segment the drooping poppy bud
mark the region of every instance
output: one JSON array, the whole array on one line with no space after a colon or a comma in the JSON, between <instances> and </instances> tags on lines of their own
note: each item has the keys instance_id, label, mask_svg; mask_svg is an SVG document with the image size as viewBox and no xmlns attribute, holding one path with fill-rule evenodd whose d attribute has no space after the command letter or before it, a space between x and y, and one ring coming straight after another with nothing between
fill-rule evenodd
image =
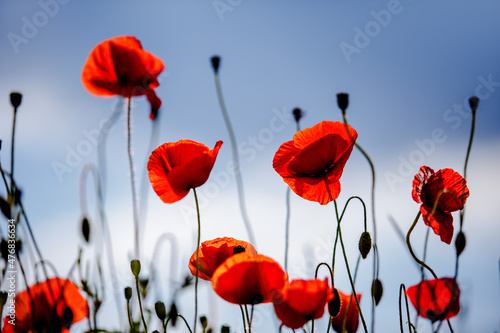
<instances>
[{"instance_id":1,"label":"drooping poppy bud","mask_svg":"<svg viewBox=\"0 0 500 333\"><path fill-rule=\"evenodd\" d=\"M383 293L383 287L382 282L378 279L374 279L372 282L371 290L372 296L375 302L375 305L378 305L382 297Z\"/></svg>"},{"instance_id":2,"label":"drooping poppy bud","mask_svg":"<svg viewBox=\"0 0 500 333\"><path fill-rule=\"evenodd\" d=\"M372 243L371 237L369 232L365 231L364 231L360 237L358 247L363 259L367 259L366 258L370 251Z\"/></svg>"},{"instance_id":3,"label":"drooping poppy bud","mask_svg":"<svg viewBox=\"0 0 500 333\"><path fill-rule=\"evenodd\" d=\"M461 230L457 235L455 242L457 257L462 253L465 248L466 244L466 240L465 235Z\"/></svg>"},{"instance_id":4,"label":"drooping poppy bud","mask_svg":"<svg viewBox=\"0 0 500 333\"><path fill-rule=\"evenodd\" d=\"M86 242L88 243L90 239L90 225L89 221L85 216L82 220L82 223L81 228L82 234Z\"/></svg>"}]
</instances>

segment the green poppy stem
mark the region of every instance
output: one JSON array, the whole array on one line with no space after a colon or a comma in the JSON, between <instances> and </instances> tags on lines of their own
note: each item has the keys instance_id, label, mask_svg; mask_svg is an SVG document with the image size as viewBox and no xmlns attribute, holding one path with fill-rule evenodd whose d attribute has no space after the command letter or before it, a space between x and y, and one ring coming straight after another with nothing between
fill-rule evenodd
<instances>
[{"instance_id":1,"label":"green poppy stem","mask_svg":"<svg viewBox=\"0 0 500 333\"><path fill-rule=\"evenodd\" d=\"M137 197L135 183L135 176L133 160L132 154L131 127L131 99L129 96L127 99L127 148L129 164L132 195L133 217L134 224L135 242L134 240L135 248L135 256L137 260L140 260L139 239L139 223L138 218Z\"/></svg>"},{"instance_id":2,"label":"green poppy stem","mask_svg":"<svg viewBox=\"0 0 500 333\"><path fill-rule=\"evenodd\" d=\"M138 299L140 311L141 317L145 330L146 333L148 332L143 310L141 298L140 293L139 283L139 279L137 275L135 278L136 284L136 288Z\"/></svg>"},{"instance_id":3,"label":"green poppy stem","mask_svg":"<svg viewBox=\"0 0 500 333\"><path fill-rule=\"evenodd\" d=\"M196 259L196 265L195 288L195 304L194 325L193 327L194 333L196 333L197 326L198 306L198 292L199 270L199 250L201 239L201 219L199 207L199 203L196 190L194 187L193 190L195 201L197 213L197 218L198 232L197 236Z\"/></svg>"},{"instance_id":4,"label":"green poppy stem","mask_svg":"<svg viewBox=\"0 0 500 333\"><path fill-rule=\"evenodd\" d=\"M243 306L241 305L239 305L242 317L243 325L244 333L247 333L246 324L245 318L245 314L243 308Z\"/></svg>"},{"instance_id":5,"label":"green poppy stem","mask_svg":"<svg viewBox=\"0 0 500 333\"><path fill-rule=\"evenodd\" d=\"M414 221L407 234L406 238L406 242L409 249L410 253L416 262L427 269L433 276L433 277L437 279L438 278L434 271L424 262L419 259L418 258L415 254L413 250L411 245L410 238L411 233L414 229L421 215L420 209Z\"/></svg>"}]
</instances>

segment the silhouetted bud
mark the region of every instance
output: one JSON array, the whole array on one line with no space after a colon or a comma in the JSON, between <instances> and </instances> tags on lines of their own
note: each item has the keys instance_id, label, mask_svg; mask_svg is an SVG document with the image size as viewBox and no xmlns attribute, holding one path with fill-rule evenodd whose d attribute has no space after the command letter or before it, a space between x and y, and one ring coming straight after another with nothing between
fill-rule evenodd
<instances>
[{"instance_id":1,"label":"silhouetted bud","mask_svg":"<svg viewBox=\"0 0 500 333\"><path fill-rule=\"evenodd\" d=\"M165 304L163 302L159 301L158 300L155 304L155 310L156 314L161 321L163 322L165 319L167 315L166 312Z\"/></svg>"},{"instance_id":2,"label":"silhouetted bud","mask_svg":"<svg viewBox=\"0 0 500 333\"><path fill-rule=\"evenodd\" d=\"M372 243L371 237L369 233L370 232L364 231L360 237L358 247L363 259L367 259L366 258L370 251Z\"/></svg>"},{"instance_id":3,"label":"silhouetted bud","mask_svg":"<svg viewBox=\"0 0 500 333\"><path fill-rule=\"evenodd\" d=\"M382 297L383 293L383 287L382 282L378 279L374 279L372 282L371 290L372 296L375 302L375 305L378 305Z\"/></svg>"},{"instance_id":4,"label":"silhouetted bud","mask_svg":"<svg viewBox=\"0 0 500 333\"><path fill-rule=\"evenodd\" d=\"M68 329L71 327L73 320L73 312L69 307L65 307L63 311L63 324L66 329Z\"/></svg>"},{"instance_id":5,"label":"silhouetted bud","mask_svg":"<svg viewBox=\"0 0 500 333\"><path fill-rule=\"evenodd\" d=\"M303 116L304 115L303 111L299 108L294 108L296 109L293 109L292 113L294 117L296 122L300 122L299 121Z\"/></svg>"},{"instance_id":6,"label":"silhouetted bud","mask_svg":"<svg viewBox=\"0 0 500 333\"><path fill-rule=\"evenodd\" d=\"M334 317L338 315L340 311L341 305L341 301L340 296L336 288L335 287L333 291L334 294L334 298L328 302L328 311L331 317Z\"/></svg>"},{"instance_id":7,"label":"silhouetted bud","mask_svg":"<svg viewBox=\"0 0 500 333\"><path fill-rule=\"evenodd\" d=\"M90 225L89 221L85 216L82 220L81 228L82 234L86 242L88 243L90 239Z\"/></svg>"},{"instance_id":8,"label":"silhouetted bud","mask_svg":"<svg viewBox=\"0 0 500 333\"><path fill-rule=\"evenodd\" d=\"M221 333L230 333L230 327L226 325L223 325L221 328Z\"/></svg>"},{"instance_id":9,"label":"silhouetted bud","mask_svg":"<svg viewBox=\"0 0 500 333\"><path fill-rule=\"evenodd\" d=\"M157 330L154 330L153 333L161 333Z\"/></svg>"},{"instance_id":10,"label":"silhouetted bud","mask_svg":"<svg viewBox=\"0 0 500 333\"><path fill-rule=\"evenodd\" d=\"M127 301L129 301L132 297L132 288L130 287L126 287L124 290L124 294Z\"/></svg>"},{"instance_id":11,"label":"silhouetted bud","mask_svg":"<svg viewBox=\"0 0 500 333\"><path fill-rule=\"evenodd\" d=\"M133 259L130 264L131 266L131 270L133 274L137 279L139 275L141 270L141 264L139 260Z\"/></svg>"},{"instance_id":12,"label":"silhouetted bud","mask_svg":"<svg viewBox=\"0 0 500 333\"><path fill-rule=\"evenodd\" d=\"M239 245L233 248L233 254L236 254L245 252L245 248L243 246Z\"/></svg>"},{"instance_id":13,"label":"silhouetted bud","mask_svg":"<svg viewBox=\"0 0 500 333\"><path fill-rule=\"evenodd\" d=\"M176 325L178 315L178 311L175 302L172 302L169 312L169 316L171 321L172 326L175 327Z\"/></svg>"},{"instance_id":14,"label":"silhouetted bud","mask_svg":"<svg viewBox=\"0 0 500 333\"><path fill-rule=\"evenodd\" d=\"M0 138L0 151L2 147L2 140Z\"/></svg>"},{"instance_id":15,"label":"silhouetted bud","mask_svg":"<svg viewBox=\"0 0 500 333\"><path fill-rule=\"evenodd\" d=\"M338 93L337 96L337 101L338 105L344 115L349 103L349 95L346 93Z\"/></svg>"},{"instance_id":16,"label":"silhouetted bud","mask_svg":"<svg viewBox=\"0 0 500 333\"><path fill-rule=\"evenodd\" d=\"M212 328L208 328L206 331L206 333L212 333L212 331L213 333Z\"/></svg>"},{"instance_id":17,"label":"silhouetted bud","mask_svg":"<svg viewBox=\"0 0 500 333\"><path fill-rule=\"evenodd\" d=\"M475 112L478 106L479 100L479 98L475 96L469 98L469 104L473 112Z\"/></svg>"},{"instance_id":18,"label":"silhouetted bud","mask_svg":"<svg viewBox=\"0 0 500 333\"><path fill-rule=\"evenodd\" d=\"M16 205L20 204L22 196L22 191L15 186L14 191L14 202Z\"/></svg>"},{"instance_id":19,"label":"silhouetted bud","mask_svg":"<svg viewBox=\"0 0 500 333\"><path fill-rule=\"evenodd\" d=\"M22 94L18 92L11 92L10 97L11 104L15 109L20 106L20 105L22 101Z\"/></svg>"},{"instance_id":20,"label":"silhouetted bud","mask_svg":"<svg viewBox=\"0 0 500 333\"><path fill-rule=\"evenodd\" d=\"M4 216L9 220L12 218L11 209L11 207L7 200L3 199L5 198L0 197L0 209Z\"/></svg>"},{"instance_id":21,"label":"silhouetted bud","mask_svg":"<svg viewBox=\"0 0 500 333\"><path fill-rule=\"evenodd\" d=\"M206 316L200 316L200 321L203 329L205 330L207 327L208 326L208 322Z\"/></svg>"},{"instance_id":22,"label":"silhouetted bud","mask_svg":"<svg viewBox=\"0 0 500 333\"><path fill-rule=\"evenodd\" d=\"M457 235L455 242L456 251L457 253L457 258L462 253L465 248L466 244L466 239L464 234L461 230Z\"/></svg>"},{"instance_id":23,"label":"silhouetted bud","mask_svg":"<svg viewBox=\"0 0 500 333\"><path fill-rule=\"evenodd\" d=\"M8 297L8 293L5 291L0 291L0 311L6 303Z\"/></svg>"},{"instance_id":24,"label":"silhouetted bud","mask_svg":"<svg viewBox=\"0 0 500 333\"><path fill-rule=\"evenodd\" d=\"M213 56L211 59L212 66L214 70L215 73L218 73L218 71L220 64L220 57L218 56Z\"/></svg>"}]
</instances>

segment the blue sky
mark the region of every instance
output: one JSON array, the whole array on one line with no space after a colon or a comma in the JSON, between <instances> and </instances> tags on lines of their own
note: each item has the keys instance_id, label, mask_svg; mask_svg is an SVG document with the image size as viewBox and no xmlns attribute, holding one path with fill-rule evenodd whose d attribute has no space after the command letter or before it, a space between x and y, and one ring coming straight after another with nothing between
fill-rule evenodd
<instances>
[{"instance_id":1,"label":"blue sky","mask_svg":"<svg viewBox=\"0 0 500 333\"><path fill-rule=\"evenodd\" d=\"M216 53L222 57L220 73L225 97L239 145L249 213L257 239L257 250L283 263L285 184L272 168L272 159L280 144L291 139L296 128L289 113L297 106L307 112L300 125L307 128L323 120L341 120L335 95L343 90L351 95L347 118L359 134L358 141L374 159L377 175L376 201L382 278L386 292L377 311L377 331L398 332L397 295L400 282L411 286L419 280L418 271L388 220L390 215L407 231L419 208L411 198L411 181L418 168L425 164L436 170L450 167L462 173L470 127L467 99L476 94L481 98L468 173L469 197L464 228L468 242L460 266L459 282L462 289L463 314L452 321L458 332L499 330L499 245L498 196L500 156L500 84L499 5L494 1L376 1L359 3L323 1L152 1L26 1L0 0L0 96L4 96L0 116L1 160L8 167L12 116L8 98L10 91L19 90L25 95L18 116L16 139L16 178L23 190L25 203L42 251L65 274L83 243L78 231L81 214L78 187L83 166L97 161L97 146L89 138L113 112L118 98L95 98L83 88L80 78L83 64L92 48L101 41L118 35L133 35L141 41L144 48L163 59L166 66L157 93L163 102L157 144L188 138L212 147L219 138L224 142L210 180L199 191L204 200L202 240L223 236L247 239L237 205L235 179L225 180L225 170L231 158L230 142L218 105L209 58ZM132 212L123 114L108 133L107 152L106 206L118 267L124 283L129 283L128 261L132 254ZM322 207L292 195L291 278L312 278L311 261L329 260L334 228L333 206ZM159 234L170 232L179 238L177 278L187 272L187 260L195 248L195 216L191 214L195 202L191 194L179 203L165 206L148 187L149 204L144 228L143 253L150 256ZM369 205L370 172L359 152L354 151L341 180L342 192L338 202L342 206L351 195L361 195ZM135 99L133 138L135 165L140 179L148 156L151 127L146 99ZM442 276L453 275L454 249L430 234L429 263ZM200 308L218 323L228 322L238 329L238 309L217 300L217 308L201 301ZM355 263L357 238L362 229L360 207L354 206L344 228L351 260ZM371 259L360 266L358 288L365 294L362 304L368 317ZM114 304L110 296L101 319L110 327L116 327ZM412 238L420 254L426 229L421 220ZM191 291L180 295L186 317L191 315ZM339 265L337 284L343 291L349 288L343 266ZM69 166L70 171L58 175L53 169L59 163ZM201 284L202 292L215 301L208 284ZM430 331L426 322L419 320L420 332ZM90 212L95 217L95 199L90 195ZM86 252L99 251L99 241L95 242ZM163 250L161 259L169 266L168 251ZM273 321L262 311L264 325ZM164 287L161 299L168 301L169 295Z\"/></svg>"}]
</instances>

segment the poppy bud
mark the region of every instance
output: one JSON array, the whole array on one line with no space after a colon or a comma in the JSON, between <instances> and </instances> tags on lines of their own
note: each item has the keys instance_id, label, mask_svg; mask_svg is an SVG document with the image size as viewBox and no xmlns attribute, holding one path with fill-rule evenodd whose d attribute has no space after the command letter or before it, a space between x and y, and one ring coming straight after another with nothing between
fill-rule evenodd
<instances>
[{"instance_id":1,"label":"poppy bud","mask_svg":"<svg viewBox=\"0 0 500 333\"><path fill-rule=\"evenodd\" d=\"M472 111L475 112L478 106L479 100L479 98L475 96L469 98L469 104L471 108Z\"/></svg>"},{"instance_id":2,"label":"poppy bud","mask_svg":"<svg viewBox=\"0 0 500 333\"><path fill-rule=\"evenodd\" d=\"M221 328L221 333L230 333L230 327L226 325L223 325Z\"/></svg>"},{"instance_id":3,"label":"poppy bud","mask_svg":"<svg viewBox=\"0 0 500 333\"><path fill-rule=\"evenodd\" d=\"M4 306L7 300L8 294L6 291L0 291L0 310L3 309Z\"/></svg>"},{"instance_id":4,"label":"poppy bud","mask_svg":"<svg viewBox=\"0 0 500 333\"><path fill-rule=\"evenodd\" d=\"M9 220L12 218L11 209L10 205L7 200L3 199L5 198L0 197L0 209L4 216Z\"/></svg>"},{"instance_id":5,"label":"poppy bud","mask_svg":"<svg viewBox=\"0 0 500 333\"><path fill-rule=\"evenodd\" d=\"M158 301L155 303L155 310L156 314L158 317L162 322L165 320L166 316L166 310L164 302Z\"/></svg>"},{"instance_id":6,"label":"poppy bud","mask_svg":"<svg viewBox=\"0 0 500 333\"><path fill-rule=\"evenodd\" d=\"M206 333L212 333L212 331L213 333L212 328L208 328L206 331Z\"/></svg>"},{"instance_id":7,"label":"poppy bud","mask_svg":"<svg viewBox=\"0 0 500 333\"><path fill-rule=\"evenodd\" d=\"M339 294L336 288L334 288L333 291L334 295L333 299L328 302L328 311L331 317L334 317L338 315L340 311L341 305L341 299Z\"/></svg>"},{"instance_id":8,"label":"poppy bud","mask_svg":"<svg viewBox=\"0 0 500 333\"><path fill-rule=\"evenodd\" d=\"M212 66L214 70L215 73L218 73L218 71L220 63L220 57L218 56L213 56L211 59Z\"/></svg>"},{"instance_id":9,"label":"poppy bud","mask_svg":"<svg viewBox=\"0 0 500 333\"><path fill-rule=\"evenodd\" d=\"M171 320L172 326L175 327L176 325L177 318L178 316L178 311L175 303L174 301L171 305L169 312L169 316Z\"/></svg>"},{"instance_id":10,"label":"poppy bud","mask_svg":"<svg viewBox=\"0 0 500 333\"><path fill-rule=\"evenodd\" d=\"M205 330L206 329L208 325L208 321L206 317L207 316L200 316L200 320L202 327Z\"/></svg>"},{"instance_id":11,"label":"poppy bud","mask_svg":"<svg viewBox=\"0 0 500 333\"><path fill-rule=\"evenodd\" d=\"M0 149L1 151L2 144L2 140L0 138Z\"/></svg>"},{"instance_id":12,"label":"poppy bud","mask_svg":"<svg viewBox=\"0 0 500 333\"><path fill-rule=\"evenodd\" d=\"M14 203L17 205L21 202L22 192L21 190L16 187L18 186L15 186L14 193Z\"/></svg>"},{"instance_id":13,"label":"poppy bud","mask_svg":"<svg viewBox=\"0 0 500 333\"><path fill-rule=\"evenodd\" d=\"M10 98L11 104L14 108L15 109L20 106L22 99L22 94L18 92L13 92L10 94Z\"/></svg>"},{"instance_id":14,"label":"poppy bud","mask_svg":"<svg viewBox=\"0 0 500 333\"><path fill-rule=\"evenodd\" d=\"M358 244L359 250L364 260L366 258L370 251L372 242L369 232L365 231L364 231L361 236Z\"/></svg>"},{"instance_id":15,"label":"poppy bud","mask_svg":"<svg viewBox=\"0 0 500 333\"><path fill-rule=\"evenodd\" d=\"M348 106L349 100L349 95L346 93L338 93L337 96L337 101L338 105L344 115Z\"/></svg>"},{"instance_id":16,"label":"poppy bud","mask_svg":"<svg viewBox=\"0 0 500 333\"><path fill-rule=\"evenodd\" d=\"M245 252L245 248L243 246L239 245L233 248L233 255L236 254Z\"/></svg>"},{"instance_id":17,"label":"poppy bud","mask_svg":"<svg viewBox=\"0 0 500 333\"><path fill-rule=\"evenodd\" d=\"M81 228L82 234L86 242L88 243L90 239L90 225L89 221L85 216L82 220L82 223Z\"/></svg>"},{"instance_id":18,"label":"poppy bud","mask_svg":"<svg viewBox=\"0 0 500 333\"><path fill-rule=\"evenodd\" d=\"M374 279L372 282L371 290L372 296L375 302L375 305L378 305L382 297L383 293L383 286L380 280L378 279Z\"/></svg>"},{"instance_id":19,"label":"poppy bud","mask_svg":"<svg viewBox=\"0 0 500 333\"><path fill-rule=\"evenodd\" d=\"M130 287L126 287L124 290L124 294L127 301L129 301L132 297L132 288Z\"/></svg>"},{"instance_id":20,"label":"poppy bud","mask_svg":"<svg viewBox=\"0 0 500 333\"><path fill-rule=\"evenodd\" d=\"M465 248L466 244L466 239L464 234L461 230L457 235L455 242L456 251L457 253L457 258L462 253Z\"/></svg>"},{"instance_id":21,"label":"poppy bud","mask_svg":"<svg viewBox=\"0 0 500 333\"><path fill-rule=\"evenodd\" d=\"M294 117L296 122L300 122L298 121L303 117L304 113L300 108L297 108L293 109L292 113Z\"/></svg>"},{"instance_id":22,"label":"poppy bud","mask_svg":"<svg viewBox=\"0 0 500 333\"><path fill-rule=\"evenodd\" d=\"M135 259L136 260L132 260L130 264L131 266L131 270L133 274L137 279L141 270L141 265L140 261Z\"/></svg>"}]
</instances>

